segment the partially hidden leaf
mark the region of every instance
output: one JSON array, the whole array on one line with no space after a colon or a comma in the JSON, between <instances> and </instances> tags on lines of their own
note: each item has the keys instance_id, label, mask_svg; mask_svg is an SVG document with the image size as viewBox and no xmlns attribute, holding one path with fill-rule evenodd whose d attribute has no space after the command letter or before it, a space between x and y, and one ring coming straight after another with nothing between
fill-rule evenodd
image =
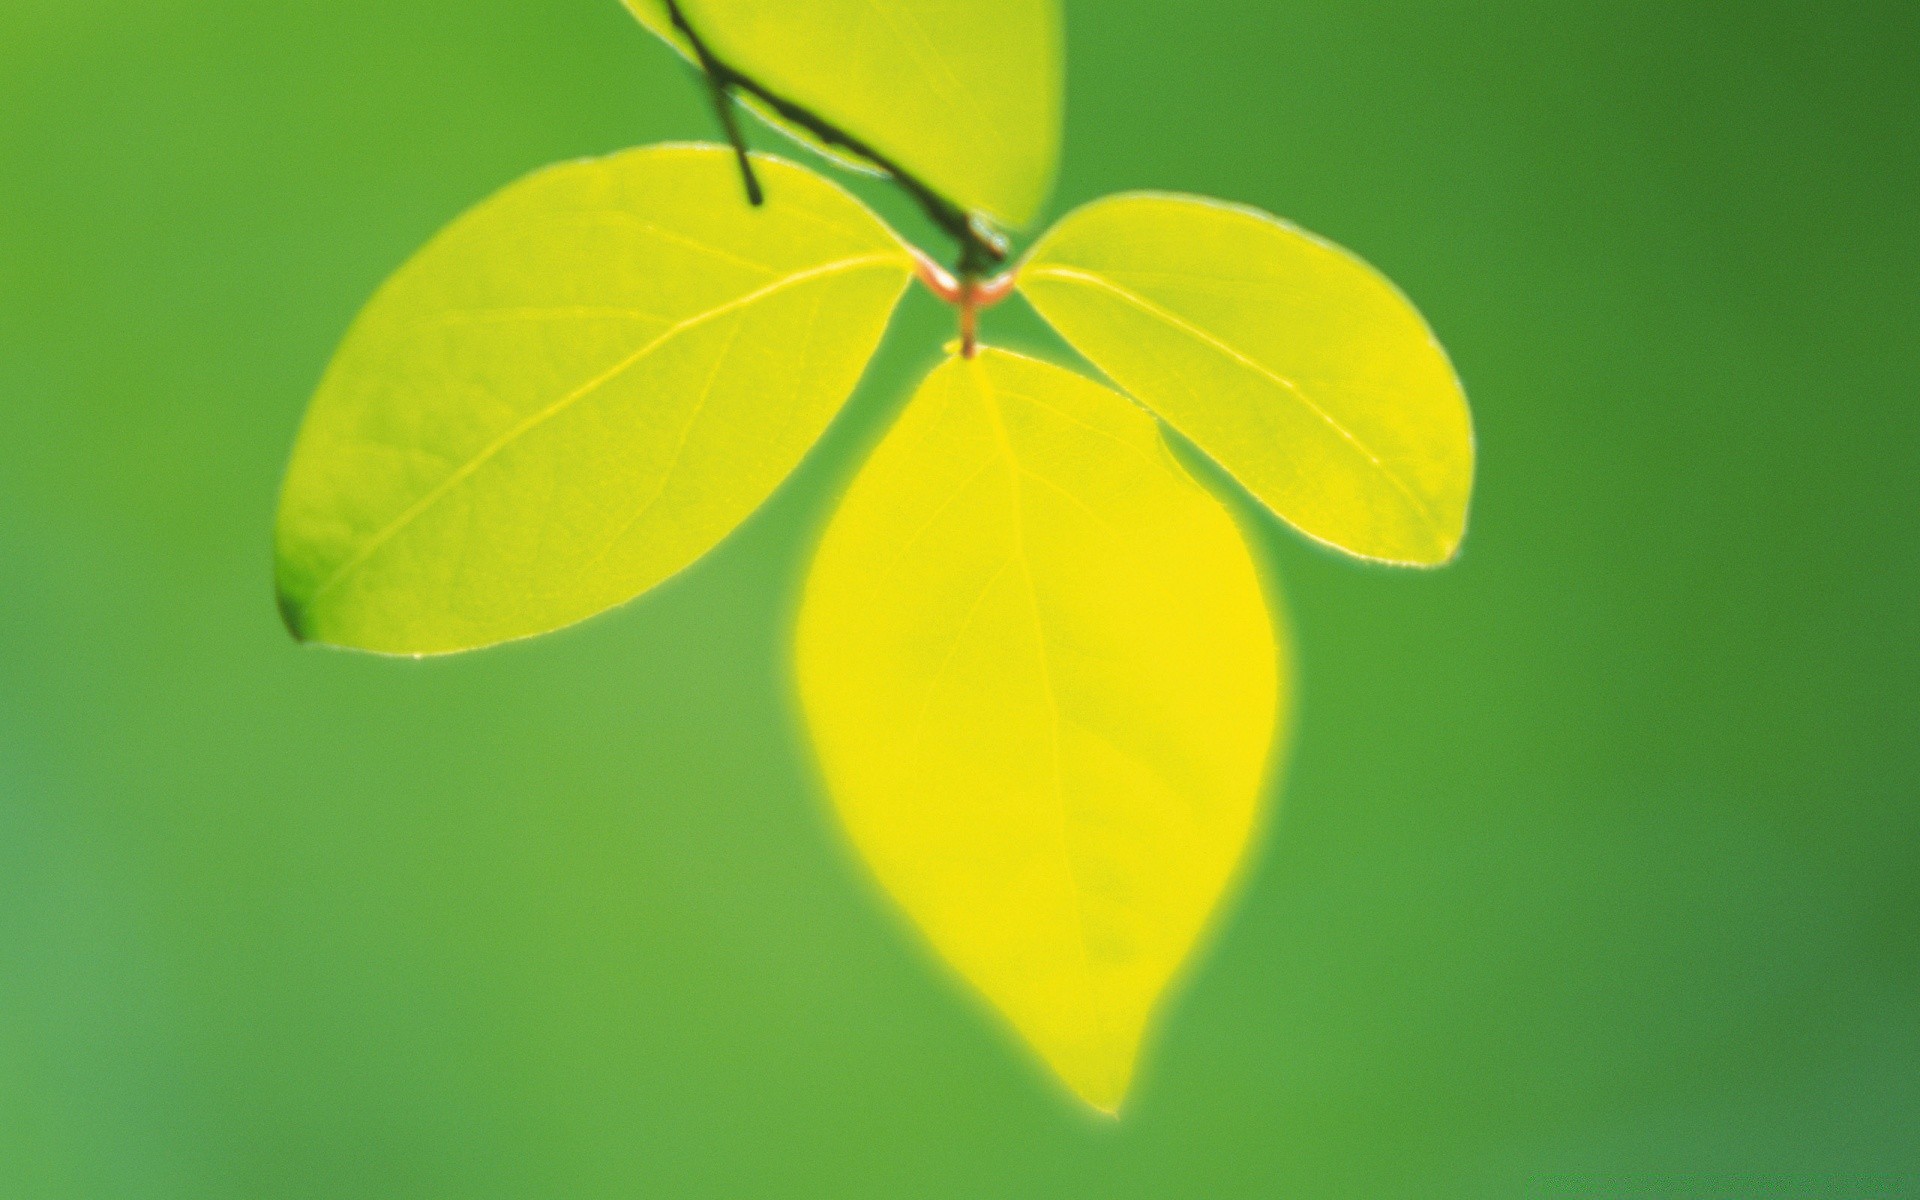
<instances>
[{"instance_id":1,"label":"partially hidden leaf","mask_svg":"<svg viewBox=\"0 0 1920 1200\"><path fill-rule=\"evenodd\" d=\"M846 193L807 170L767 158L758 167L775 187L761 210L746 205L727 149L668 145L549 168L507 187L444 230L382 287L354 324L312 401L285 480L277 529L277 582L288 625L302 638L384 652L429 653L471 648L557 628L623 602L694 561L744 519L798 463L855 386L913 269L906 250L880 221Z\"/></svg>"},{"instance_id":2,"label":"partially hidden leaf","mask_svg":"<svg viewBox=\"0 0 1920 1200\"><path fill-rule=\"evenodd\" d=\"M772 91L865 141L956 203L1017 227L1036 217L1050 190L1059 152L1063 69L1058 0L810 0L806 3L770 3L766 0L680 0L681 12L716 56ZM690 57L690 49L670 19L665 0L624 0L641 23ZM809 145L821 148L812 137L749 101L755 112Z\"/></svg>"},{"instance_id":3,"label":"partially hidden leaf","mask_svg":"<svg viewBox=\"0 0 1920 1200\"><path fill-rule=\"evenodd\" d=\"M825 537L805 590L798 635L798 690L831 795L857 849L942 955L992 1001L1086 1103L1112 1112L1126 1093L1148 1017L1214 910L1254 830L1279 699L1281 660L1253 562L1233 521L1173 460L1150 416L1108 389L1061 368L987 348L975 360L951 359L929 377L854 483Z\"/></svg>"},{"instance_id":4,"label":"partially hidden leaf","mask_svg":"<svg viewBox=\"0 0 1920 1200\"><path fill-rule=\"evenodd\" d=\"M1444 352L1414 307L1387 279L1348 252L1264 213L1198 197L1130 193L1097 201L1068 215L1042 239L1018 271L1018 286L1045 319L1107 375L1196 444L1280 516L1315 538L1359 556L1408 565L1436 565L1453 557L1464 533L1475 458L1464 392Z\"/></svg>"}]
</instances>

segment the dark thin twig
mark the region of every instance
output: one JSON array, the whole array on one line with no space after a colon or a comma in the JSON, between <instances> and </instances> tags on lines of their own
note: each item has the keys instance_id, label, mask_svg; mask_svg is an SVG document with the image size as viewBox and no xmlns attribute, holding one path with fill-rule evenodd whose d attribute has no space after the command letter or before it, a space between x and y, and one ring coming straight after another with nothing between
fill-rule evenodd
<instances>
[{"instance_id":1,"label":"dark thin twig","mask_svg":"<svg viewBox=\"0 0 1920 1200\"><path fill-rule=\"evenodd\" d=\"M740 128L734 99L728 81L728 72L711 54L686 21L676 0L667 0L668 11L676 27L686 36L694 51L708 85L718 118L730 143L734 148L749 202L757 208L764 202L764 194L753 169L747 144Z\"/></svg>"},{"instance_id":2,"label":"dark thin twig","mask_svg":"<svg viewBox=\"0 0 1920 1200\"><path fill-rule=\"evenodd\" d=\"M824 144L841 149L867 161L886 174L918 203L928 217L959 245L958 273L964 280L982 277L1007 256L1004 241L972 220L966 211L934 190L882 152L807 109L772 92L715 56L689 24L677 0L664 0L675 28L687 39L713 91L721 122L738 156L749 200L756 205L761 202L761 188L753 173L733 108L734 92L744 92L761 101L782 118L812 134Z\"/></svg>"}]
</instances>

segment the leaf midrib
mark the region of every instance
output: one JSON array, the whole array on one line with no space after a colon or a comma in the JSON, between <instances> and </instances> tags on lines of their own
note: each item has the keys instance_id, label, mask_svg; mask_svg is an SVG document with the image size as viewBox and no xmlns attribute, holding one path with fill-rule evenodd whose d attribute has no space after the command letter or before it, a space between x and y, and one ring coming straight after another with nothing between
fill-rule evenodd
<instances>
[{"instance_id":1,"label":"leaf midrib","mask_svg":"<svg viewBox=\"0 0 1920 1200\"><path fill-rule=\"evenodd\" d=\"M974 374L982 404L1006 463L1011 500L1014 542L1013 559L1018 561L1027 585L1041 679L1049 707L1055 805L1058 813L1057 828L1068 893L1071 899L1083 980L1087 988L1088 1018L1093 1018L1093 975L1081 882L1069 838L1063 755L1061 740L1065 720L1053 680L1046 629L1025 537L1026 510L1020 479L1025 469L1007 430L999 391L983 366L974 360L968 364Z\"/></svg>"},{"instance_id":2,"label":"leaf midrib","mask_svg":"<svg viewBox=\"0 0 1920 1200\"><path fill-rule=\"evenodd\" d=\"M1258 375L1280 386L1339 435L1342 440L1403 496L1437 542L1444 541L1444 529L1428 505L1406 480L1362 439L1312 399L1299 382L1286 377L1213 334L1100 273L1080 268L1053 266L1028 267L1023 273L1030 277L1047 278L1101 288L1148 315L1167 324Z\"/></svg>"},{"instance_id":3,"label":"leaf midrib","mask_svg":"<svg viewBox=\"0 0 1920 1200\"><path fill-rule=\"evenodd\" d=\"M792 286L870 266L902 264L896 253L877 252L827 262L773 281L674 324L616 364L510 428L423 495L346 560L309 593L301 607L308 608L373 557L385 545L479 469L526 434L559 415L629 371L673 339L712 320L744 308Z\"/></svg>"}]
</instances>

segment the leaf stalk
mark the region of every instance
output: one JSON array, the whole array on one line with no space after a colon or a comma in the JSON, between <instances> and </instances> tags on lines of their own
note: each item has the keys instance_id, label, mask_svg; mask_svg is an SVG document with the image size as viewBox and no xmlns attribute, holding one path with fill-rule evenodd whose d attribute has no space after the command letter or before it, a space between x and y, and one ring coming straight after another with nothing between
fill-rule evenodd
<instances>
[{"instance_id":1,"label":"leaf stalk","mask_svg":"<svg viewBox=\"0 0 1920 1200\"><path fill-rule=\"evenodd\" d=\"M954 306L959 312L962 356L970 359L974 357L978 347L977 318L979 311L999 303L1010 294L1015 283L1015 272L1007 271L988 279L956 277L916 246L907 245L916 266L916 277L939 299Z\"/></svg>"}]
</instances>

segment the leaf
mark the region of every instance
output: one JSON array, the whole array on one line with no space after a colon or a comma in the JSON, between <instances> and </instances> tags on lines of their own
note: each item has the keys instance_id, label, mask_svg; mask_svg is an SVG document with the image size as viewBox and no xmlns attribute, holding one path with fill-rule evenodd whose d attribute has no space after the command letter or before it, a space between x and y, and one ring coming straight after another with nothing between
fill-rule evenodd
<instances>
[{"instance_id":1,"label":"leaf","mask_svg":"<svg viewBox=\"0 0 1920 1200\"><path fill-rule=\"evenodd\" d=\"M1195 942L1250 840L1277 706L1277 649L1253 564L1232 520L1172 459L1149 416L1106 388L1060 368L989 348L973 360L952 359L932 373L857 479L828 530L806 588L797 641L799 692L832 796L857 848L943 956L998 1006L1074 1091L1095 1108L1114 1111L1127 1089L1141 1036L1154 1004Z\"/></svg>"},{"instance_id":2,"label":"leaf","mask_svg":"<svg viewBox=\"0 0 1920 1200\"><path fill-rule=\"evenodd\" d=\"M1140 192L1096 201L1068 215L1042 239L1018 271L1018 286L1044 318L1096 366L1210 455L1276 513L1316 539L1363 557L1410 565L1435 565L1451 559L1463 537L1473 472L1473 438L1465 397L1444 352L1410 302L1384 277L1347 252L1262 212L1195 197Z\"/></svg>"},{"instance_id":3,"label":"leaf","mask_svg":"<svg viewBox=\"0 0 1920 1200\"><path fill-rule=\"evenodd\" d=\"M627 600L694 561L747 516L795 466L856 384L913 269L902 244L855 199L807 170L767 158L759 166L776 189L763 210L746 206L728 149L667 145L548 168L510 186L453 223L386 283L356 321L312 400L281 494L276 578L288 624L299 637L382 652L431 653L470 648L558 628Z\"/></svg>"},{"instance_id":4,"label":"leaf","mask_svg":"<svg viewBox=\"0 0 1920 1200\"><path fill-rule=\"evenodd\" d=\"M1057 0L810 0L806 4L743 0L681 0L681 11L715 56L783 98L794 102L877 148L958 205L1018 227L1036 217L1050 190L1059 152L1062 101L1061 26ZM690 49L671 21L664 0L624 0L641 23L691 58ZM824 149L816 139L751 102L754 112L811 147Z\"/></svg>"}]
</instances>

